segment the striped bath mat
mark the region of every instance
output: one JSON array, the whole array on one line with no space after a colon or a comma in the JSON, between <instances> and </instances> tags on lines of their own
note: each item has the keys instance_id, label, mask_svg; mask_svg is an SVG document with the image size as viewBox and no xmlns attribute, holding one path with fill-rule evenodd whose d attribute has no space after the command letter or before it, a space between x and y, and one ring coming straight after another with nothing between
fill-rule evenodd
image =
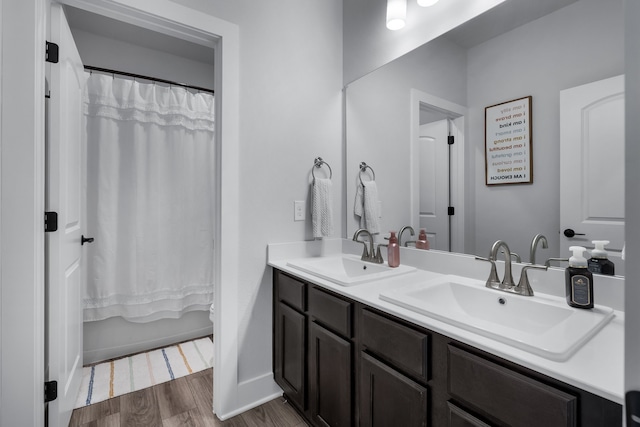
<instances>
[{"instance_id":1,"label":"striped bath mat","mask_svg":"<svg viewBox=\"0 0 640 427\"><path fill-rule=\"evenodd\" d=\"M207 337L152 351L94 365L83 368L83 378L75 408L86 406L114 397L182 377L212 367L213 357L213 341Z\"/></svg>"}]
</instances>

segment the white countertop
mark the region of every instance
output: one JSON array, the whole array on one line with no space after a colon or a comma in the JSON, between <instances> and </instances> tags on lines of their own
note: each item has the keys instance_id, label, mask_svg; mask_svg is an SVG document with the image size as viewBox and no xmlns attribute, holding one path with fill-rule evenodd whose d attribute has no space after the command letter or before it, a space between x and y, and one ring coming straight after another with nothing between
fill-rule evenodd
<instances>
[{"instance_id":1,"label":"white countertop","mask_svg":"<svg viewBox=\"0 0 640 427\"><path fill-rule=\"evenodd\" d=\"M484 280L488 277L489 263L474 260L472 256L434 251L423 251L410 248L401 248L401 263L415 267L417 271L400 276L347 287L317 277L287 265L287 260L347 253L359 254L363 247L347 239L327 239L311 241L273 244L268 245L268 265L299 277L305 280L433 331L470 345L620 404L624 404L624 346L623 279L616 277L608 278L597 276L594 282L595 303L615 309L615 317L566 361L560 362L547 359L390 303L380 299L379 294L401 285L423 282L447 274L451 274ZM535 292L564 296L564 272L558 268L547 271L529 271L531 285ZM519 264L514 264L514 278L520 271Z\"/></svg>"}]
</instances>

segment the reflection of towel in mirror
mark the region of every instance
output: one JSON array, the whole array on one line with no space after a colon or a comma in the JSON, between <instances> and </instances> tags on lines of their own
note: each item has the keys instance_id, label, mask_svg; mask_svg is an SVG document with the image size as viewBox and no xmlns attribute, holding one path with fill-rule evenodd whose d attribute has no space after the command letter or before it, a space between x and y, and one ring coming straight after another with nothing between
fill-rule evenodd
<instances>
[{"instance_id":1,"label":"reflection of towel in mirror","mask_svg":"<svg viewBox=\"0 0 640 427\"><path fill-rule=\"evenodd\" d=\"M366 181L361 185L357 185L356 196L354 208L354 214L360 217L360 227L368 230L372 235L380 232L379 222L378 201L378 193L375 181Z\"/></svg>"},{"instance_id":2,"label":"reflection of towel in mirror","mask_svg":"<svg viewBox=\"0 0 640 427\"><path fill-rule=\"evenodd\" d=\"M332 183L330 179L314 179L312 191L312 216L313 234L314 238L327 237L333 234L332 210L331 191Z\"/></svg>"}]
</instances>

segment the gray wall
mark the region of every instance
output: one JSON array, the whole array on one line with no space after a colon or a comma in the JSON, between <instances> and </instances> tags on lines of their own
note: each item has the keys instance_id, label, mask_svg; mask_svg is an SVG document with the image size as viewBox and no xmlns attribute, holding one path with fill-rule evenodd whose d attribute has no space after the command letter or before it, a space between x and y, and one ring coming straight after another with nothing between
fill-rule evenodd
<instances>
[{"instance_id":1,"label":"gray wall","mask_svg":"<svg viewBox=\"0 0 640 427\"><path fill-rule=\"evenodd\" d=\"M491 40L469 50L467 63L469 122L469 145L473 159L469 166L475 167L475 253L487 255L493 242L498 239L506 240L512 249L527 258L530 239L537 233L544 233L549 239L550 249L540 253L559 254L560 208L560 192L559 183L560 169L571 165L561 165L559 159L559 91L624 73L623 4L622 0L582 0ZM534 184L528 185L486 186L484 173L484 107L529 95L533 97L533 140ZM528 232L528 239L519 238L524 227Z\"/></svg>"},{"instance_id":2,"label":"gray wall","mask_svg":"<svg viewBox=\"0 0 640 427\"><path fill-rule=\"evenodd\" d=\"M416 89L460 105L466 105L466 50L445 39L437 39L409 53L348 85L346 102L347 132L346 168L347 238L359 227L358 218L354 216L353 211L360 162L364 161L375 170L379 198L382 203L381 236L376 239L382 243L382 237L389 235L390 230L398 230L405 225L410 225L410 188L408 184L411 178L410 135L411 89Z\"/></svg>"},{"instance_id":3,"label":"gray wall","mask_svg":"<svg viewBox=\"0 0 640 427\"><path fill-rule=\"evenodd\" d=\"M342 0L262 0L173 0L179 3L239 25L240 36L240 164L239 177L240 228L237 232L240 245L237 291L238 295L237 319L227 321L238 321L238 383L246 383L255 378L270 376L272 371L271 356L271 298L272 284L271 269L267 267L266 244L312 239L310 215L304 222L293 222L294 200L308 200L311 168L315 157L320 156L332 166L334 191L333 197L335 236L343 236L341 215L343 198L340 189L343 178L341 169L342 151Z\"/></svg>"}]
</instances>

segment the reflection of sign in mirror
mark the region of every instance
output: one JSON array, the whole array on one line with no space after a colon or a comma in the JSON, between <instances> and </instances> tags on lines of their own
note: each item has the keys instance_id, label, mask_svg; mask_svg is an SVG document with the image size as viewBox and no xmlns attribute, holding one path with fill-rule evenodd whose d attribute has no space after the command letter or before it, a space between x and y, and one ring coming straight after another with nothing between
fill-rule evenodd
<instances>
[{"instance_id":1,"label":"reflection of sign in mirror","mask_svg":"<svg viewBox=\"0 0 640 427\"><path fill-rule=\"evenodd\" d=\"M532 96L518 99L490 106L485 108L485 155L486 185L532 183L533 179L531 141L531 127L532 123L531 112Z\"/></svg>"}]
</instances>

